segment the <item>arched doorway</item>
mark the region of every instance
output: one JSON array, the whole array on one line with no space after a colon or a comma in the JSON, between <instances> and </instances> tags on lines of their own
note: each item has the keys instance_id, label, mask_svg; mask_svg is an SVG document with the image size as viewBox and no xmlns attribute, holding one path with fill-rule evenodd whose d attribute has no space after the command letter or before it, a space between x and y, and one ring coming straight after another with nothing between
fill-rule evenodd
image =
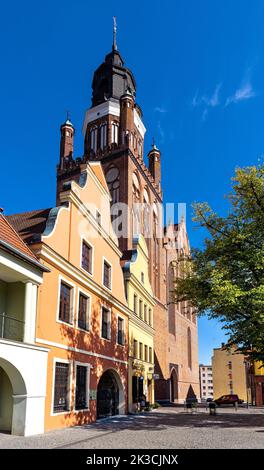
<instances>
[{"instance_id":1,"label":"arched doorway","mask_svg":"<svg viewBox=\"0 0 264 470\"><path fill-rule=\"evenodd\" d=\"M0 432L11 432L12 428L13 404L13 398L12 400L13 392L12 385L10 380L8 376L2 367L0 367Z\"/></svg>"},{"instance_id":2,"label":"arched doorway","mask_svg":"<svg viewBox=\"0 0 264 470\"><path fill-rule=\"evenodd\" d=\"M25 398L27 393L25 383L18 369L9 362L2 358L0 358L0 430L6 432L19 435L23 435L25 427L26 413L26 402Z\"/></svg>"},{"instance_id":3,"label":"arched doorway","mask_svg":"<svg viewBox=\"0 0 264 470\"><path fill-rule=\"evenodd\" d=\"M178 378L175 369L173 369L171 373L170 380L170 401L173 402L178 399Z\"/></svg>"},{"instance_id":4,"label":"arched doorway","mask_svg":"<svg viewBox=\"0 0 264 470\"><path fill-rule=\"evenodd\" d=\"M97 389L97 417L98 419L124 413L124 396L123 387L119 376L116 371L109 369L103 373L99 381Z\"/></svg>"}]
</instances>

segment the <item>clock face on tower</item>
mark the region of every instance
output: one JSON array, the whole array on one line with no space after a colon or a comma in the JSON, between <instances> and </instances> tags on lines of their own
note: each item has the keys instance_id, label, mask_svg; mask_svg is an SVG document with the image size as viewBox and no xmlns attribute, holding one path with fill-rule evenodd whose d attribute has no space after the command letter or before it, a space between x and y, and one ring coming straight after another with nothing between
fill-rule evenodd
<instances>
[{"instance_id":1,"label":"clock face on tower","mask_svg":"<svg viewBox=\"0 0 264 470\"><path fill-rule=\"evenodd\" d=\"M111 183L115 182L115 180L117 180L119 176L119 172L118 168L114 167L112 167L107 171L106 176L106 180L108 184Z\"/></svg>"}]
</instances>

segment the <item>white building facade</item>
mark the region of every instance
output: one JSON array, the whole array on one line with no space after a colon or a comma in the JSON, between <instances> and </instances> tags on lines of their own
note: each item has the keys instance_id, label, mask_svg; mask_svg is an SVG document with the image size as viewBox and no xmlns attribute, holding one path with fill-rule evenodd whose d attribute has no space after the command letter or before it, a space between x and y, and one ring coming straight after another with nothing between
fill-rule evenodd
<instances>
[{"instance_id":1,"label":"white building facade","mask_svg":"<svg viewBox=\"0 0 264 470\"><path fill-rule=\"evenodd\" d=\"M199 367L200 387L201 400L203 401L209 399L207 398L212 398L213 400L213 378L212 367L213 366L209 365L200 364Z\"/></svg>"},{"instance_id":2,"label":"white building facade","mask_svg":"<svg viewBox=\"0 0 264 470\"><path fill-rule=\"evenodd\" d=\"M44 411L46 392L46 377L48 349L35 345L35 334L38 286L42 283L44 268L38 261L0 212L0 431L8 432L12 434L24 436L42 433L44 432Z\"/></svg>"}]
</instances>

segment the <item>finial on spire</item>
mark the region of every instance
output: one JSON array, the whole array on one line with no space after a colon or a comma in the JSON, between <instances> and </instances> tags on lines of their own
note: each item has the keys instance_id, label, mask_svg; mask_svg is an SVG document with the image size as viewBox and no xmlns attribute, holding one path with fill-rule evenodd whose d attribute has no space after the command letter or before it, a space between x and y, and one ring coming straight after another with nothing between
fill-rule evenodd
<instances>
[{"instance_id":1,"label":"finial on spire","mask_svg":"<svg viewBox=\"0 0 264 470\"><path fill-rule=\"evenodd\" d=\"M116 36L117 30L116 16L114 16L113 19L113 47L112 45L113 49L113 50L117 50Z\"/></svg>"},{"instance_id":2,"label":"finial on spire","mask_svg":"<svg viewBox=\"0 0 264 470\"><path fill-rule=\"evenodd\" d=\"M66 119L64 123L61 125L63 126L67 125L72 127L72 128L74 127L71 121L70 113L71 112L67 110L66 113Z\"/></svg>"},{"instance_id":3,"label":"finial on spire","mask_svg":"<svg viewBox=\"0 0 264 470\"><path fill-rule=\"evenodd\" d=\"M158 150L158 149L155 143L155 139L153 135L152 142L152 149L154 150Z\"/></svg>"}]
</instances>

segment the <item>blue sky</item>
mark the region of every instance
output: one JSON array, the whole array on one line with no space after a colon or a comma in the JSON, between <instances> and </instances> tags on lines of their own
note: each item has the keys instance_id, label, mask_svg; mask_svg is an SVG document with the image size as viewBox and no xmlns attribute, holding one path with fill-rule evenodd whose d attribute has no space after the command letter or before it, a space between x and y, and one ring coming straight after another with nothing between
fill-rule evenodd
<instances>
[{"instance_id":1,"label":"blue sky","mask_svg":"<svg viewBox=\"0 0 264 470\"><path fill-rule=\"evenodd\" d=\"M200 246L203 234L192 226L190 205L192 201L208 201L214 209L224 214L228 205L223 195L228 192L230 179L236 166L256 164L264 155L264 97L263 93L264 73L264 27L264 0L170 0L135 1L131 2L103 0L101 2L58 0L39 2L16 0L2 4L0 22L1 83L0 92L1 116L1 174L0 203L6 214L55 205L55 172L59 154L59 127L69 109L76 128L75 156L81 155L83 150L81 130L84 113L91 103L91 82L93 72L110 50L112 39L112 16L117 15L118 31L117 44L128 67L132 69L137 81L137 100L143 109L146 130L145 153L149 150L153 135L162 153L162 163L164 198L168 202L186 202L188 227L191 245ZM219 346L224 337L218 325L203 318L199 322L200 362L209 362L213 347Z\"/></svg>"}]
</instances>

